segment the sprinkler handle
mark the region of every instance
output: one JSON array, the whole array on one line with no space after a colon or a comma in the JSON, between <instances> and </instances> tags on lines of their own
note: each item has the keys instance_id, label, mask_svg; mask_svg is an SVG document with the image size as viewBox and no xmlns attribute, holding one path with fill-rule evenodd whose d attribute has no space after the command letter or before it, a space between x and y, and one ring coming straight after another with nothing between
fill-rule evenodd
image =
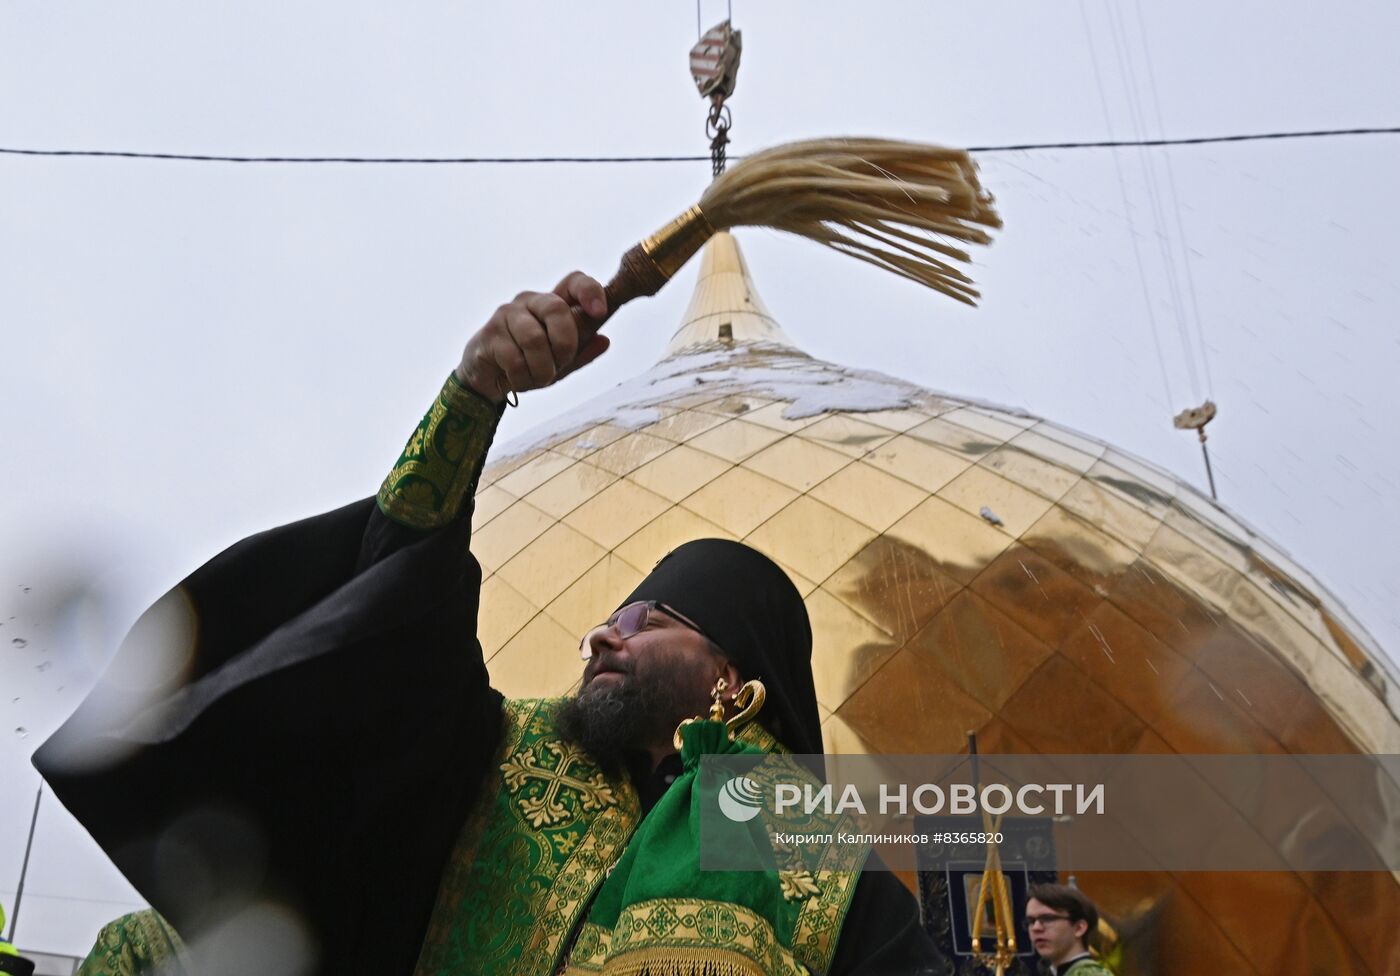
<instances>
[{"instance_id":1,"label":"sprinkler handle","mask_svg":"<svg viewBox=\"0 0 1400 976\"><path fill-rule=\"evenodd\" d=\"M578 305L571 305L571 311L580 329L580 347L598 332L618 308L637 297L648 297L656 294L668 279L639 243L630 249L623 255L617 272L605 287L607 310L600 319L593 319Z\"/></svg>"}]
</instances>

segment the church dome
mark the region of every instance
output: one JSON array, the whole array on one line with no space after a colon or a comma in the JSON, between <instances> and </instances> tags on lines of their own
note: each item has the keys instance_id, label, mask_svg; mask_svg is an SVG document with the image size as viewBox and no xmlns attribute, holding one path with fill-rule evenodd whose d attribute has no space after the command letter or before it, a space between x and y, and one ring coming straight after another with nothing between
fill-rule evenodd
<instances>
[{"instance_id":1,"label":"church dome","mask_svg":"<svg viewBox=\"0 0 1400 976\"><path fill-rule=\"evenodd\" d=\"M828 753L960 753L971 729L986 753L1400 753L1395 673L1378 647L1327 591L1273 544L1179 478L1101 442L1030 415L811 358L799 350L762 303L733 237L721 232L706 247L693 300L658 365L492 454L476 497L474 550L483 568L480 633L495 687L512 696L563 694L578 682L578 638L607 615L663 554L690 538L740 538L784 566L804 596L812 620L815 677ZM1400 913L1400 887L1389 873L1081 874L1080 883L1111 916L1126 917L1150 904L1162 971L1381 973L1400 971L1393 926Z\"/></svg>"}]
</instances>

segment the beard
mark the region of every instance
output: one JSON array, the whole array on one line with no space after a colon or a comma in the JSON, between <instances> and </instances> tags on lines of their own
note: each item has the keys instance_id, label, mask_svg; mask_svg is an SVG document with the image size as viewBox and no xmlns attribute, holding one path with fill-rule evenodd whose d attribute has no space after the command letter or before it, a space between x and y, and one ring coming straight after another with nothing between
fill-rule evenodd
<instances>
[{"instance_id":1,"label":"beard","mask_svg":"<svg viewBox=\"0 0 1400 976\"><path fill-rule=\"evenodd\" d=\"M659 667L658 661L648 661L647 665L626 674L622 681L601 685L586 685L560 708L556 716L557 727L565 738L579 745L606 770L614 773L621 769L628 753L646 752L652 743L670 741L680 720L704 712L704 706L696 707L693 687L701 669Z\"/></svg>"}]
</instances>

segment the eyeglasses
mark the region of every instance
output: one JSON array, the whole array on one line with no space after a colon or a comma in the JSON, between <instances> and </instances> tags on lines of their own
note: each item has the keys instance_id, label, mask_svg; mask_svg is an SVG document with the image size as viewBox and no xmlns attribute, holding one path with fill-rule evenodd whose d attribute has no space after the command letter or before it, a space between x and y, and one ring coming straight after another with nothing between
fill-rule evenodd
<instances>
[{"instance_id":1,"label":"eyeglasses","mask_svg":"<svg viewBox=\"0 0 1400 976\"><path fill-rule=\"evenodd\" d=\"M592 658L591 640L595 635L610 628L616 628L620 640L625 640L646 629L652 612L660 611L677 622L709 639L709 635L698 625L666 604L654 600L634 602L619 609L604 623L591 629L580 641L580 656L584 661Z\"/></svg>"},{"instance_id":2,"label":"eyeglasses","mask_svg":"<svg viewBox=\"0 0 1400 976\"><path fill-rule=\"evenodd\" d=\"M1048 927L1051 922L1058 920L1069 920L1069 916L1060 914L1041 914L1039 915L1028 915L1025 919L1025 925L1028 929L1038 924L1044 927Z\"/></svg>"}]
</instances>

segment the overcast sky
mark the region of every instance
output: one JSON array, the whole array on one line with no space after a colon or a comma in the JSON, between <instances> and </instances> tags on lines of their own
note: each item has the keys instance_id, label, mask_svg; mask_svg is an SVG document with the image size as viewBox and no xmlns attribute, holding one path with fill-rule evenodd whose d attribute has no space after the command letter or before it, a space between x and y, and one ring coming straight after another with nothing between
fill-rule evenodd
<instances>
[{"instance_id":1,"label":"overcast sky","mask_svg":"<svg viewBox=\"0 0 1400 976\"><path fill-rule=\"evenodd\" d=\"M709 164L423 166L261 165L0 156L0 464L9 498L0 522L0 900L11 905L37 780L27 756L75 705L134 615L203 559L243 535L372 493L478 322L521 289L546 289L575 266L606 278L624 249L699 197ZM973 311L807 243L760 231L739 235L762 295L787 332L813 355L1017 407L1099 437L1204 487L1199 446L1169 418L1211 393L1221 408L1210 441L1222 502L1309 568L1393 655L1400 653L1400 456L1393 427L1399 407L1400 136L1380 135L1113 152L1077 149L980 155L1007 226L974 270L986 300ZM53 0L0 8L0 147L275 155L608 155L704 153L703 108L686 70L697 17L690 3L384 3L82 4ZM734 154L805 136L869 134L975 146L1134 137L1133 80L1149 135L1184 136L1395 125L1400 5L1376 0L1236 2L1078 3L830 3L735 0L746 49L733 109ZM137 900L60 806L45 798L18 935L22 947L83 953L99 925ZM504 439L651 365L677 324L695 275L690 268L661 297L629 307L609 327L616 346L598 365L506 414ZM726 14L714 0L704 5L705 27Z\"/></svg>"}]
</instances>

